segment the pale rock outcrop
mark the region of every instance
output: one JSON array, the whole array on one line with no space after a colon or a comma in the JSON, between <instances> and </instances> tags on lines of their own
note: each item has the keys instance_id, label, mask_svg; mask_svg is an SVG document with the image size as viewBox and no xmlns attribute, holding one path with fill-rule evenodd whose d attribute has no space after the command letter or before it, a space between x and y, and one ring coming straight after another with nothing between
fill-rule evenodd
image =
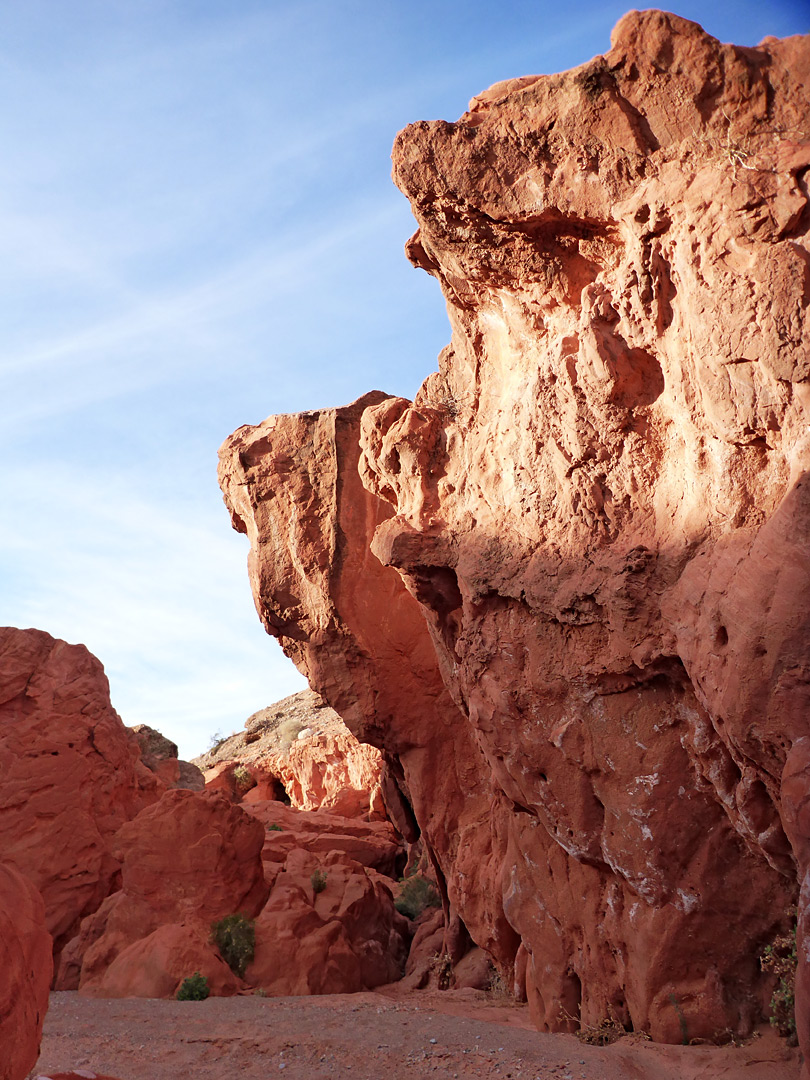
<instances>
[{"instance_id":1,"label":"pale rock outcrop","mask_svg":"<svg viewBox=\"0 0 810 1080\"><path fill-rule=\"evenodd\" d=\"M459 122L415 123L397 137L393 177L410 200L420 229L406 248L412 262L437 277L447 302L454 338L412 403L374 392L345 408L273 418L235 433L221 450L220 479L235 527L250 538L249 572L261 621L356 734L384 750L386 805L405 836L423 835L439 871L447 906L525 991L537 1024L545 1029L614 1017L669 1042L747 1033L762 1015L768 992L758 953L782 929L807 868L805 739L810 735L810 537L808 379L810 38L768 39L755 49L721 45L692 22L648 10L620 20L609 53L565 74L509 80L478 96ZM807 996L810 889L800 895L799 1025L805 1056L810 1057Z\"/></svg>"},{"instance_id":2,"label":"pale rock outcrop","mask_svg":"<svg viewBox=\"0 0 810 1080\"><path fill-rule=\"evenodd\" d=\"M230 790L238 800L245 794L234 781L233 764L242 765L250 771L254 783L261 787L254 797L268 799L268 789L280 785L292 806L303 811L322 809L345 817L382 819L386 816L381 793L381 753L377 748L360 742L346 726L336 712L311 690L305 690L282 700L252 715L245 723L245 731L226 738L195 761L205 773L206 783L220 790Z\"/></svg>"},{"instance_id":3,"label":"pale rock outcrop","mask_svg":"<svg viewBox=\"0 0 810 1080\"><path fill-rule=\"evenodd\" d=\"M51 937L46 927L44 903L41 896L28 879L14 867L6 863L0 863L0 1080L23 1080L38 1059L43 1023L48 1006L48 998L53 965Z\"/></svg>"}]
</instances>

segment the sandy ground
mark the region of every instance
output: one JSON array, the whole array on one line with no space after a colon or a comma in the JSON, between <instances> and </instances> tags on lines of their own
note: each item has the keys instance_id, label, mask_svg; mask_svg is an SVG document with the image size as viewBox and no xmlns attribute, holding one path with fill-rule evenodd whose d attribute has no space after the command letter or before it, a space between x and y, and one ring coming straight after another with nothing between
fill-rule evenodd
<instances>
[{"instance_id":1,"label":"sandy ground","mask_svg":"<svg viewBox=\"0 0 810 1080\"><path fill-rule=\"evenodd\" d=\"M530 1028L525 1007L492 1004L489 998L474 991L426 992L412 995L378 993L300 998L211 998L201 1003L143 999L95 1000L70 992L53 992L45 1026L41 1057L31 1077L51 1077L74 1069L85 1078L103 1074L124 1080L214 1080L265 1080L276 1075L286 1080L395 1080L399 1078L501 1078L505 1080L784 1080L797 1080L799 1056L768 1030L744 1047L678 1047L654 1045L631 1035L608 1047L587 1046L572 1036L539 1034Z\"/></svg>"}]
</instances>

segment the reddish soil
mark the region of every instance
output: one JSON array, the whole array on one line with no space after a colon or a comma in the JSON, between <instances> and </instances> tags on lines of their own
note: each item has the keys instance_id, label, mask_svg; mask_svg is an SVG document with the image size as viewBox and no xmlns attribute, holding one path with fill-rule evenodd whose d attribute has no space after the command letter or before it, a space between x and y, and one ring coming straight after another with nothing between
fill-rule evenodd
<instances>
[{"instance_id":1,"label":"reddish soil","mask_svg":"<svg viewBox=\"0 0 810 1080\"><path fill-rule=\"evenodd\" d=\"M422 992L414 996L391 988L391 992L296 998L235 997L183 1003L153 999L88 999L71 992L52 993L39 1062L31 1076L56 1080L110 1080L186 1080L266 1079L277 1074L291 1080L431 1078L500 1078L510 1080L797 1080L799 1069L798 1051L790 1050L769 1029L743 1047L688 1047L656 1045L631 1035L608 1047L587 1046L570 1035L541 1035L530 1028L525 1007L499 1004L477 991Z\"/></svg>"}]
</instances>

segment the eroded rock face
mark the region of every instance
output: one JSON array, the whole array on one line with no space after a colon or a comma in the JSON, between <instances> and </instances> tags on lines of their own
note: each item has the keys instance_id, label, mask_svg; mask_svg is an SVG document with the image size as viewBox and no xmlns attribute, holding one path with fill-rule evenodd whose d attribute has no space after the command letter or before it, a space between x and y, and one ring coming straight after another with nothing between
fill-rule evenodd
<instances>
[{"instance_id":1,"label":"eroded rock face","mask_svg":"<svg viewBox=\"0 0 810 1080\"><path fill-rule=\"evenodd\" d=\"M360 740L377 745L384 753L382 792L390 818L410 843L421 835L441 879L452 876L463 889L468 919L475 924L480 943L507 962L518 942L505 917L500 896L506 841L502 825L506 812L498 803L489 767L477 748L476 734L452 700L444 684L419 602L408 592L398 571L378 561L369 549L377 527L391 517L391 506L360 483L360 425L366 409L391 400L377 391L344 408L271 418L255 428L241 427L220 451L220 481L236 528L250 537L249 571L257 609L268 632L275 634L311 683ZM481 890L477 883L483 874L492 887Z\"/></svg>"},{"instance_id":2,"label":"eroded rock face","mask_svg":"<svg viewBox=\"0 0 810 1080\"><path fill-rule=\"evenodd\" d=\"M290 696L252 715L245 723L245 731L232 735L198 758L196 763L204 770L206 783L231 792L238 801L246 792L240 789L239 777L245 785L244 769L249 770L255 798L266 799L271 791L284 798L296 809L306 811L323 809L344 817L383 819L385 815L381 792L381 753L375 747L359 742L333 709L310 689ZM235 775L231 765L245 767Z\"/></svg>"},{"instance_id":3,"label":"eroded rock face","mask_svg":"<svg viewBox=\"0 0 810 1080\"><path fill-rule=\"evenodd\" d=\"M57 958L64 943L75 933L82 917L95 910L112 889L120 864L111 851L112 838L121 825L158 797L165 787L140 761L139 748L110 704L109 687L101 663L83 646L58 641L42 631L0 628L0 852L28 876L42 896Z\"/></svg>"},{"instance_id":4,"label":"eroded rock face","mask_svg":"<svg viewBox=\"0 0 810 1080\"><path fill-rule=\"evenodd\" d=\"M276 880L269 899L256 921L256 954L245 975L249 982L274 996L343 993L354 993L400 979L411 939L407 919L395 911L391 890L362 866L336 849L321 857L301 848L292 848Z\"/></svg>"},{"instance_id":5,"label":"eroded rock face","mask_svg":"<svg viewBox=\"0 0 810 1080\"><path fill-rule=\"evenodd\" d=\"M65 989L78 985L80 992L93 996L172 996L183 977L199 970L213 978L212 989L220 993L234 992L240 985L220 963L209 940L211 922L237 912L251 919L259 912L269 894L260 858L265 835L263 826L222 795L173 790L120 829L115 838L115 850L121 864L122 887L83 922L80 934L69 944L62 959L58 987Z\"/></svg>"},{"instance_id":6,"label":"eroded rock face","mask_svg":"<svg viewBox=\"0 0 810 1080\"><path fill-rule=\"evenodd\" d=\"M806 754L791 757L789 807L781 778L791 747L810 734L810 440L808 375L810 38L769 39L755 50L721 45L692 23L655 11L629 14L616 27L610 52L569 73L503 82L478 97L458 123L417 123L399 134L393 176L411 202L420 229L407 246L410 260L438 278L447 302L454 337L413 403L374 394L344 409L276 418L234 434L221 451L221 482L235 524L251 538L250 573L259 615L317 689L357 733L386 752L391 814L424 835L446 881L449 905L504 968L515 963L538 1025L546 1029L613 1016L666 1041L747 1033L762 1013L766 991L757 956L781 928L807 869ZM807 886L801 896L800 939L810 924ZM809 979L804 966L798 979L800 1011Z\"/></svg>"},{"instance_id":7,"label":"eroded rock face","mask_svg":"<svg viewBox=\"0 0 810 1080\"><path fill-rule=\"evenodd\" d=\"M24 1080L38 1059L43 1023L48 1006L48 997L53 966L51 938L45 923L45 907L41 896L28 879L14 867L6 863L0 863L0 1005L0 1080Z\"/></svg>"}]
</instances>

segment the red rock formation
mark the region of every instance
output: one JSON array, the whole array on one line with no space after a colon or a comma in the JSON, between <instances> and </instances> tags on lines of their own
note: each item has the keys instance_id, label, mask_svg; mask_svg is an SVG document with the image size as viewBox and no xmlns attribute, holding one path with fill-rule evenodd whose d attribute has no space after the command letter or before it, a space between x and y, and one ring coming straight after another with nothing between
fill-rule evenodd
<instances>
[{"instance_id":1,"label":"red rock formation","mask_svg":"<svg viewBox=\"0 0 810 1080\"><path fill-rule=\"evenodd\" d=\"M158 797L164 786L141 764L137 745L110 704L108 684L101 665L83 646L68 645L40 631L0 628L0 819L0 848L4 858L23 871L40 891L45 902L47 926L53 936L55 954L76 931L81 917L96 910L113 886L120 865L111 852L111 839L121 825Z\"/></svg>"},{"instance_id":2,"label":"red rock formation","mask_svg":"<svg viewBox=\"0 0 810 1080\"><path fill-rule=\"evenodd\" d=\"M475 925L479 943L507 961L518 941L505 918L500 897L505 844L504 809L494 802L490 771L476 747L476 736L444 687L419 602L406 590L397 571L382 565L369 549L376 528L392 514L388 505L362 486L358 472L360 424L365 409L388 399L375 392L346 408L271 418L255 428L241 428L226 443L220 453L220 479L235 527L250 537L249 572L259 616L325 700L336 710L359 739L377 745L384 752L383 794L390 817L409 843L422 836L440 875L453 877L468 922ZM492 888L477 887L482 874L488 877Z\"/></svg>"},{"instance_id":3,"label":"red rock formation","mask_svg":"<svg viewBox=\"0 0 810 1080\"><path fill-rule=\"evenodd\" d=\"M357 740L337 714L314 692L306 690L290 696L252 715L245 723L245 731L229 736L196 760L204 771L207 787L230 792L237 801L246 795L236 777L245 785L245 768L251 776L251 798L262 800L271 797L270 790L284 795L293 807L305 811L322 809L344 817L385 819L381 790L381 755L379 750ZM239 764L245 767L236 773Z\"/></svg>"},{"instance_id":4,"label":"red rock formation","mask_svg":"<svg viewBox=\"0 0 810 1080\"><path fill-rule=\"evenodd\" d=\"M289 853L268 900L256 922L256 955L245 975L249 982L275 996L361 992L400 978L407 953L410 934L407 920L395 911L391 891L361 866L337 850L321 857L297 847Z\"/></svg>"},{"instance_id":5,"label":"red rock formation","mask_svg":"<svg viewBox=\"0 0 810 1080\"><path fill-rule=\"evenodd\" d=\"M212 991L235 992L239 985L220 964L209 940L211 922L238 911L249 918L258 914L268 894L260 860L265 828L223 796L174 789L121 828L115 837L115 852L121 863L122 889L107 899L97 912L84 920L79 936L66 948L57 985L65 990L77 984L81 992L94 996L173 996L182 978L198 970L212 978Z\"/></svg>"},{"instance_id":6,"label":"red rock formation","mask_svg":"<svg viewBox=\"0 0 810 1080\"><path fill-rule=\"evenodd\" d=\"M201 771L192 763L178 759L178 746L156 730L142 723L129 729L136 739L141 751L141 759L146 767L156 775L166 786L198 791L204 790L205 782Z\"/></svg>"},{"instance_id":7,"label":"red rock formation","mask_svg":"<svg viewBox=\"0 0 810 1080\"><path fill-rule=\"evenodd\" d=\"M48 1005L48 996L53 966L52 941L45 924L45 907L40 895L27 878L12 866L0 862L0 1009L0 1080L24 1080L38 1058L43 1024Z\"/></svg>"},{"instance_id":8,"label":"red rock formation","mask_svg":"<svg viewBox=\"0 0 810 1080\"><path fill-rule=\"evenodd\" d=\"M393 177L410 200L420 228L407 247L410 260L436 277L446 298L454 337L413 403L373 394L344 409L275 418L235 433L221 451L221 483L236 527L250 538L249 572L260 617L311 682L359 736L385 749L389 806L406 831L421 829L447 882L448 895L475 939L507 967L519 952L517 974L541 1028L614 1016L669 1042L747 1032L762 1013L766 988L756 957L784 924L807 865L806 772L792 757L790 801L781 794L786 759L808 730L810 557L808 382L810 38L768 39L756 50L721 45L691 22L650 10L620 20L609 53L563 75L509 80L478 96L458 123L415 123L398 136ZM810 1057L808 970L803 947L798 984L803 1047ZM801 897L800 935L810 940L809 886Z\"/></svg>"},{"instance_id":9,"label":"red rock formation","mask_svg":"<svg viewBox=\"0 0 810 1080\"><path fill-rule=\"evenodd\" d=\"M279 868L294 849L301 849L321 858L331 852L340 852L348 858L393 880L398 877L404 865L403 849L390 823L381 821L368 822L339 816L322 811L298 811L277 801L254 801L249 799L252 790L241 805L243 809L257 818L267 830L262 855L268 881L274 880Z\"/></svg>"}]
</instances>

